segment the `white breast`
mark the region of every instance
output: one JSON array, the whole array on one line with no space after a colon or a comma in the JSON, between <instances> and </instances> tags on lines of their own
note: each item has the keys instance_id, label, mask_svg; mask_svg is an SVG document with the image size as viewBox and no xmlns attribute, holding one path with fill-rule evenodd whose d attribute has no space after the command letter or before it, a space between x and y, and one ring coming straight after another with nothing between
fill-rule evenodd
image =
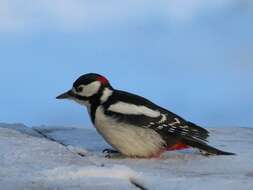
<instances>
[{"instance_id":1,"label":"white breast","mask_svg":"<svg viewBox=\"0 0 253 190\"><path fill-rule=\"evenodd\" d=\"M132 125L128 125L124 123L118 123L113 119L105 116L103 108L101 106L96 109L95 125L97 130L105 139L110 145L119 151L123 154L128 156L149 157L157 154L160 150L162 146L165 142L160 135L151 129L138 127Z\"/></svg>"}]
</instances>

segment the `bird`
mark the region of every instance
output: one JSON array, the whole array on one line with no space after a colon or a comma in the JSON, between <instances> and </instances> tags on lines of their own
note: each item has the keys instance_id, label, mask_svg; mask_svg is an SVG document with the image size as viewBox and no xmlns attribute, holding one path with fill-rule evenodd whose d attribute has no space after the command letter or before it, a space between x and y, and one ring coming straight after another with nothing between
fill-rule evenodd
<instances>
[{"instance_id":1,"label":"bird","mask_svg":"<svg viewBox=\"0 0 253 190\"><path fill-rule=\"evenodd\" d=\"M236 155L233 153L220 150L208 144L209 131L193 123L186 120L172 112L160 106L141 96L131 93L113 88L108 79L102 75L95 73L89 73L81 76L74 82L71 89L56 97L56 99L67 99L72 100L87 108L91 120L98 133L104 138L107 143L111 145L114 149L105 149L104 152L111 153L119 153L127 157L142 158L159 158L165 151L180 150L190 148L196 148L206 155Z\"/></svg>"}]
</instances>

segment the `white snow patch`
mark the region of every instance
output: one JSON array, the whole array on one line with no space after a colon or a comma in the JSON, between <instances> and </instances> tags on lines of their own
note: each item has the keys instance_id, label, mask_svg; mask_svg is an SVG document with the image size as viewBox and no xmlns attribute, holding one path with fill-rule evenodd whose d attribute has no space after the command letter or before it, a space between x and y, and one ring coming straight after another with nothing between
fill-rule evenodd
<instances>
[{"instance_id":1,"label":"white snow patch","mask_svg":"<svg viewBox=\"0 0 253 190\"><path fill-rule=\"evenodd\" d=\"M79 154L84 156L89 152L85 149L80 147L76 147L69 145L67 145L68 150L72 151L71 152Z\"/></svg>"},{"instance_id":2,"label":"white snow patch","mask_svg":"<svg viewBox=\"0 0 253 190\"><path fill-rule=\"evenodd\" d=\"M210 190L216 188L226 190L253 190L253 163L252 159L253 155L253 129L249 128L217 128L211 130L211 134L210 143L219 148L237 153L237 156L218 156L204 157L194 150L190 150L175 152L169 152L165 154L163 159L108 159L100 152L105 148L110 148L95 131L90 129L70 128L62 128L44 127L39 129L42 133L58 142L48 139L34 131L32 128L28 128L21 124L9 125L0 123L0 128L0 184L5 190L22 189L30 190L34 189L38 190L55 189L67 190L98 189L137 189L137 187L130 182L134 181L148 189L157 190L155 189L198 190ZM81 151L85 157L78 155Z\"/></svg>"},{"instance_id":3,"label":"white snow patch","mask_svg":"<svg viewBox=\"0 0 253 190\"><path fill-rule=\"evenodd\" d=\"M114 165L111 167L101 167L91 166L79 168L73 167L62 167L47 171L44 173L52 180L54 180L65 179L70 177L72 179L86 177L99 177L110 178L125 179L130 180L128 179L138 177L139 174L133 170L128 167L121 165Z\"/></svg>"}]
</instances>

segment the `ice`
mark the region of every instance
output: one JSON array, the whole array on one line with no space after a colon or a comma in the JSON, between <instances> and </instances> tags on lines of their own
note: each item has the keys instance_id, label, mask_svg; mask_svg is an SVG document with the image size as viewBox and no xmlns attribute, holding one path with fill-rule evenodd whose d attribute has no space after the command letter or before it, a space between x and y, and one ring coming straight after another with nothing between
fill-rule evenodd
<instances>
[{"instance_id":1,"label":"ice","mask_svg":"<svg viewBox=\"0 0 253 190\"><path fill-rule=\"evenodd\" d=\"M30 190L34 189L45 190L51 189L62 190L105 189L147 189L204 190L214 189L245 190L253 190L253 137L253 129L240 127L228 128L216 128L210 129L211 133L210 144L227 151L235 152L237 156L213 156L207 157L200 155L197 150L190 149L183 151L166 152L161 159L132 159L128 158L114 159L105 158L101 151L106 148L110 148L94 129L63 127L45 127L30 128L20 124L8 124L0 123L0 181L1 189L10 190L23 189Z\"/></svg>"}]
</instances>

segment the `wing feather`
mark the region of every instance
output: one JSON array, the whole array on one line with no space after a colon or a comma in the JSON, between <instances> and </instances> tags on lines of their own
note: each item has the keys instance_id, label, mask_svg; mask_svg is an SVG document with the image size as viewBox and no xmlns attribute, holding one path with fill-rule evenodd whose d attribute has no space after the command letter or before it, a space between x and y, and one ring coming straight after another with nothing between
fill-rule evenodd
<instances>
[{"instance_id":1,"label":"wing feather","mask_svg":"<svg viewBox=\"0 0 253 190\"><path fill-rule=\"evenodd\" d=\"M175 114L159 106L142 97L122 91L118 91L112 95L106 105L104 105L105 109L105 114L112 117L120 122L131 124L137 126L146 128L150 128L154 130L161 135L164 139L169 141L171 137L175 137L178 139L185 139L197 142L206 142L209 135L209 132L205 129L193 123L187 121Z\"/></svg>"}]
</instances>

